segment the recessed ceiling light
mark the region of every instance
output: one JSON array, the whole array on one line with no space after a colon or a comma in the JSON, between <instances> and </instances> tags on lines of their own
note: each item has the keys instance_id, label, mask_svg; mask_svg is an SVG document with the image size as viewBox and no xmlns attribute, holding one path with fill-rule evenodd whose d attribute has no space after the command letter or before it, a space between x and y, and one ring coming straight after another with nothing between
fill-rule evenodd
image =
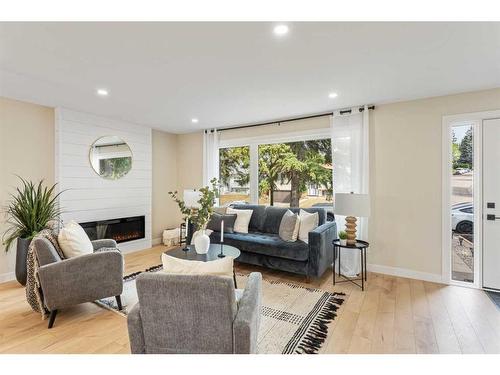
<instances>
[{"instance_id":1,"label":"recessed ceiling light","mask_svg":"<svg viewBox=\"0 0 500 375\"><path fill-rule=\"evenodd\" d=\"M102 96L108 96L109 94L108 90L104 89L97 89L97 95Z\"/></svg>"},{"instance_id":2,"label":"recessed ceiling light","mask_svg":"<svg viewBox=\"0 0 500 375\"><path fill-rule=\"evenodd\" d=\"M286 34L289 32L289 28L288 26L284 24L279 24L281 25L276 25L273 30L275 35L281 36Z\"/></svg>"},{"instance_id":3,"label":"recessed ceiling light","mask_svg":"<svg viewBox=\"0 0 500 375\"><path fill-rule=\"evenodd\" d=\"M338 95L338 94L334 92L330 92L332 93L329 93L328 97L332 99L337 97Z\"/></svg>"},{"instance_id":4,"label":"recessed ceiling light","mask_svg":"<svg viewBox=\"0 0 500 375\"><path fill-rule=\"evenodd\" d=\"M193 123L197 123L200 121L196 118L192 118L191 121Z\"/></svg>"}]
</instances>

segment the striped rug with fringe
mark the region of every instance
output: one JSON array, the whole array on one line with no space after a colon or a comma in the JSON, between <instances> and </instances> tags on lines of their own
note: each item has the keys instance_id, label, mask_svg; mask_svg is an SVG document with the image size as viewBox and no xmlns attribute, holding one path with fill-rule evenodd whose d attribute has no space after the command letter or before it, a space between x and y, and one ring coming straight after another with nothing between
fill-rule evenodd
<instances>
[{"instance_id":1,"label":"striped rug with fringe","mask_svg":"<svg viewBox=\"0 0 500 375\"><path fill-rule=\"evenodd\" d=\"M343 302L343 293L333 293L323 290L305 287L295 284L264 279L262 285L262 298L261 323L258 340L258 354L317 354L327 339L330 323L335 319L338 309ZM125 317L128 311L137 301L137 294L135 284L135 280L140 271L124 277L124 290L122 296L124 307L123 312L118 311L114 297L97 301L100 306L113 310ZM244 288L248 277L242 274L237 274L238 288ZM156 272L162 269L161 265L146 270L143 272Z\"/></svg>"}]
</instances>

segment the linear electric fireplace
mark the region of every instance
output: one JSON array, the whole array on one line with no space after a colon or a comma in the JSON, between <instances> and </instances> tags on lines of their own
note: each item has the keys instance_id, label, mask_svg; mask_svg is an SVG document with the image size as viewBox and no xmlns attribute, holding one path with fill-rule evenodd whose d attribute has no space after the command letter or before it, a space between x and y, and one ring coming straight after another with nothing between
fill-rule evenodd
<instances>
[{"instance_id":1,"label":"linear electric fireplace","mask_svg":"<svg viewBox=\"0 0 500 375\"><path fill-rule=\"evenodd\" d=\"M134 217L130 217L99 221L80 223L80 224L91 240L102 239L113 239L118 243L120 243L145 238L145 216L138 216Z\"/></svg>"}]
</instances>

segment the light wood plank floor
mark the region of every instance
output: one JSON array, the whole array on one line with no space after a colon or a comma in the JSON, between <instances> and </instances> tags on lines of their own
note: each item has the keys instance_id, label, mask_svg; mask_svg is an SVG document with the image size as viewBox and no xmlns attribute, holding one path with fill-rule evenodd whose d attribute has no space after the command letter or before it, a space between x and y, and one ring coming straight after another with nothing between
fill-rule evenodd
<instances>
[{"instance_id":1,"label":"light wood plank floor","mask_svg":"<svg viewBox=\"0 0 500 375\"><path fill-rule=\"evenodd\" d=\"M369 273L367 287L364 292L349 283L332 285L332 273L325 274L323 278L306 284L303 277L246 265L237 265L237 271L244 273L260 270L266 278L308 285L331 291L346 292L345 302L339 310L337 319L331 324L329 337L322 349L322 353L500 353L500 311L482 291L377 274ZM53 329L47 330L47 321L42 321L39 315L31 311L25 299L24 289L14 282L0 284L0 353L129 353L129 347L126 320L117 314L103 309L92 303L87 303L60 311ZM160 254L167 249L161 245L147 250L125 255L126 273L138 271L160 263Z\"/></svg>"}]
</instances>

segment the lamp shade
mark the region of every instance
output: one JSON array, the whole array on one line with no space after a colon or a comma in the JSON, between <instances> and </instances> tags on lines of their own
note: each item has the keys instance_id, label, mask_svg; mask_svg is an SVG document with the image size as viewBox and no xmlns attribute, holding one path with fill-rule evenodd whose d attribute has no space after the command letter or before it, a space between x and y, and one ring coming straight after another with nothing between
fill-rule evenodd
<instances>
[{"instance_id":1,"label":"lamp shade","mask_svg":"<svg viewBox=\"0 0 500 375\"><path fill-rule=\"evenodd\" d=\"M184 202L187 208L193 208L197 209L200 208L200 204L198 202L201 198L201 192L195 190L189 189L185 189L184 192L183 196Z\"/></svg>"},{"instance_id":2,"label":"lamp shade","mask_svg":"<svg viewBox=\"0 0 500 375\"><path fill-rule=\"evenodd\" d=\"M370 214L370 205L369 194L339 193L335 193L334 209L334 213L344 216L364 217L368 217Z\"/></svg>"}]
</instances>

